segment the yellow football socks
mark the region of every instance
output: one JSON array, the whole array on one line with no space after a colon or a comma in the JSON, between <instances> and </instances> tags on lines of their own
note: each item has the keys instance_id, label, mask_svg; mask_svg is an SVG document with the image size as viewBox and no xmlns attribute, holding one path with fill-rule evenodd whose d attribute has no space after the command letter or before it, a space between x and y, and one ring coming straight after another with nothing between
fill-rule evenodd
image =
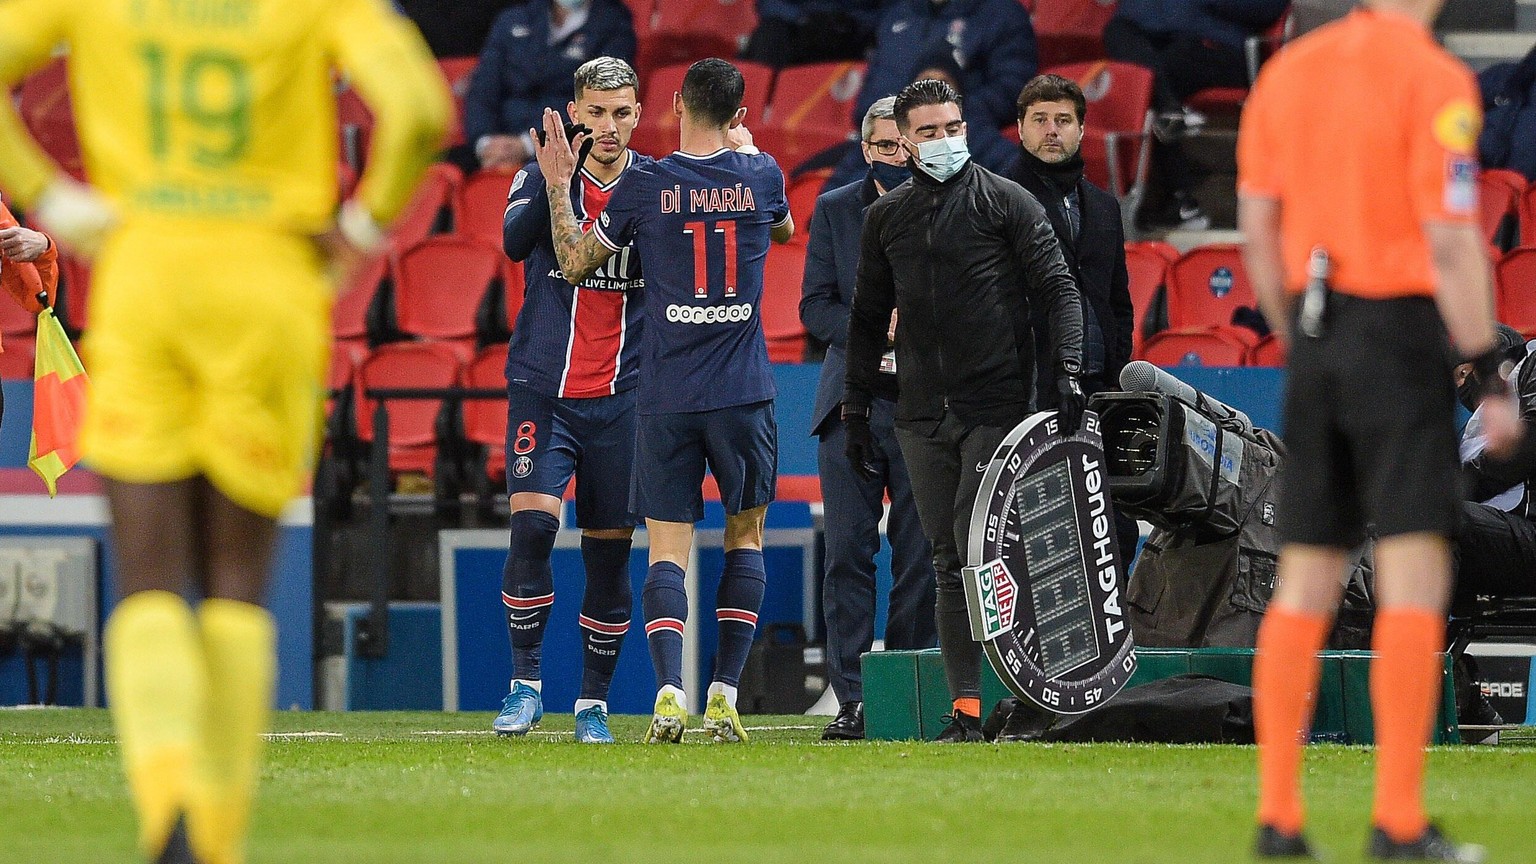
<instances>
[{"instance_id":1,"label":"yellow football socks","mask_svg":"<svg viewBox=\"0 0 1536 864\"><path fill-rule=\"evenodd\" d=\"M106 681L111 709L132 796L139 818L141 848L151 859L159 854L179 817L186 808L206 694L206 678L196 626L190 607L179 595L162 591L143 591L125 598L111 615L104 636Z\"/></svg>"},{"instance_id":2,"label":"yellow football socks","mask_svg":"<svg viewBox=\"0 0 1536 864\"><path fill-rule=\"evenodd\" d=\"M200 606L201 644L208 674L209 696L202 718L196 769L193 776L189 825L192 847L206 864L240 864L244 859L246 838L263 742L262 735L267 730L275 676L275 626L269 613L264 608L231 600L211 599Z\"/></svg>"}]
</instances>

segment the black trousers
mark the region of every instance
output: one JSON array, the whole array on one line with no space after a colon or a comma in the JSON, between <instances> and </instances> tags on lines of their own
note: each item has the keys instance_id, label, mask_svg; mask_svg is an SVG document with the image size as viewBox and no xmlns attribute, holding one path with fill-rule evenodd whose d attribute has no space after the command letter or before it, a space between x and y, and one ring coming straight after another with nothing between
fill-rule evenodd
<instances>
[{"instance_id":1,"label":"black trousers","mask_svg":"<svg viewBox=\"0 0 1536 864\"><path fill-rule=\"evenodd\" d=\"M895 404L888 399L873 400L870 421L875 450L871 460L879 475L871 479L855 471L846 456L846 428L840 421L830 420L818 444L818 465L824 504L825 548L823 598L830 683L840 704L863 700L861 658L873 643L877 601L875 556L880 546L879 524L884 512L883 500L888 490L891 503L887 532L892 551L892 583L884 640L887 649L923 649L936 645L935 584L931 547L921 528L905 461L897 443L893 424Z\"/></svg>"},{"instance_id":2,"label":"black trousers","mask_svg":"<svg viewBox=\"0 0 1536 864\"><path fill-rule=\"evenodd\" d=\"M1536 525L1526 518L1475 502L1463 502L1461 521L1453 549L1456 563L1455 600L1460 602L1478 595L1503 596L1536 596Z\"/></svg>"},{"instance_id":3,"label":"black trousers","mask_svg":"<svg viewBox=\"0 0 1536 864\"><path fill-rule=\"evenodd\" d=\"M967 424L951 413L931 433L897 426L896 434L910 474L913 493L924 533L932 545L937 588L936 605L937 631L951 698L979 698L982 646L972 639L961 574L969 536L971 511L986 467L1009 428Z\"/></svg>"},{"instance_id":4,"label":"black trousers","mask_svg":"<svg viewBox=\"0 0 1536 864\"><path fill-rule=\"evenodd\" d=\"M1140 65L1153 71L1153 109L1159 113L1177 112L1191 95L1209 87L1248 87L1247 64L1243 52L1225 45L1182 34L1161 34L1149 32L1124 19L1114 18L1106 26L1103 37L1106 53L1113 59ZM1153 166L1162 187L1171 191L1188 191L1195 183L1193 168L1179 143L1153 139Z\"/></svg>"}]
</instances>

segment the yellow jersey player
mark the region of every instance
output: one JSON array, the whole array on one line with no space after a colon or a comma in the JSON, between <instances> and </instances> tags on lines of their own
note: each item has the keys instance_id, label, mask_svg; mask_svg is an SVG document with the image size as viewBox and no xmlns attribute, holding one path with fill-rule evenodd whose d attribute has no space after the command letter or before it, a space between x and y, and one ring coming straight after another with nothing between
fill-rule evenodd
<instances>
[{"instance_id":1,"label":"yellow jersey player","mask_svg":"<svg viewBox=\"0 0 1536 864\"><path fill-rule=\"evenodd\" d=\"M111 615L104 639L108 692L140 826L140 846L152 860L237 864L244 859L245 836L274 678L274 626L261 603L279 513L304 482L316 446L322 380L327 361L333 271L382 244L381 228L403 208L452 116L448 93L418 33L380 0L8 0L0 4L0 84L14 85L62 45L68 50L70 87L85 163L95 188L68 179L25 132L9 100L0 100L0 189L50 227L65 246L96 258L85 359L94 381L81 445L86 459L107 479L116 579L124 598ZM349 78L376 115L372 153L355 198L336 208L337 124L332 82L338 70ZM206 598L194 612L181 597L189 587Z\"/></svg>"}]
</instances>

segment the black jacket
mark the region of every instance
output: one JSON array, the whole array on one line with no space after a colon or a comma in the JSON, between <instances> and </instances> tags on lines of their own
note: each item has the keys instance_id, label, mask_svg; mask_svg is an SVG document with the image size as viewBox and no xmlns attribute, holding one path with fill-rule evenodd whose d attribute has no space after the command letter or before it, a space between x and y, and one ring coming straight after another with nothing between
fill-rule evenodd
<instances>
[{"instance_id":1,"label":"black jacket","mask_svg":"<svg viewBox=\"0 0 1536 864\"><path fill-rule=\"evenodd\" d=\"M867 169L864 179L824 193L818 197L809 227L807 254L799 310L801 320L810 334L828 345L820 374L811 421L811 435L822 435L828 420L834 420L844 393L848 323L855 290L860 250L860 239L866 208L880 196ZM874 395L894 396L894 386L884 395L877 384Z\"/></svg>"},{"instance_id":2,"label":"black jacket","mask_svg":"<svg viewBox=\"0 0 1536 864\"><path fill-rule=\"evenodd\" d=\"M1080 210L1080 229L1075 243L1062 242L1064 255L1090 313L1084 312L1085 340L1099 342L1103 348L1103 368L1085 375L1084 388L1087 393L1118 389L1119 372L1131 360L1135 314L1129 291L1121 210L1116 197L1086 180L1078 170L1075 186ZM1063 203L1066 197L1057 178L1044 176L1039 169L1040 161L1021 151L1009 176L1037 198L1044 207L1058 238L1070 237ZM1049 368L1040 370L1039 386L1043 389L1052 383L1044 377ZM1036 328L1044 326L1045 320L1039 309L1035 310ZM1049 358L1037 350L1037 363L1044 365Z\"/></svg>"},{"instance_id":3,"label":"black jacket","mask_svg":"<svg viewBox=\"0 0 1536 864\"><path fill-rule=\"evenodd\" d=\"M1018 185L969 162L953 177L941 184L922 171L869 206L862 236L858 282L849 324L845 403L851 407L868 406L893 307L899 311L896 352L899 389L897 421L908 428L936 425L950 409L968 424L1010 426L1026 417L1032 408L1035 356L1031 309L1046 309L1056 368L1081 369L1082 319L1079 294L1043 207Z\"/></svg>"},{"instance_id":4,"label":"black jacket","mask_svg":"<svg viewBox=\"0 0 1536 864\"><path fill-rule=\"evenodd\" d=\"M1509 381L1517 397L1525 432L1518 451L1507 460L1499 460L1484 452L1462 463L1462 474L1465 497L1473 501L1485 501L1516 486L1523 486L1523 496L1516 506L1505 510L1528 519L1536 519L1536 353L1532 353L1533 343L1527 343L1527 354Z\"/></svg>"}]
</instances>

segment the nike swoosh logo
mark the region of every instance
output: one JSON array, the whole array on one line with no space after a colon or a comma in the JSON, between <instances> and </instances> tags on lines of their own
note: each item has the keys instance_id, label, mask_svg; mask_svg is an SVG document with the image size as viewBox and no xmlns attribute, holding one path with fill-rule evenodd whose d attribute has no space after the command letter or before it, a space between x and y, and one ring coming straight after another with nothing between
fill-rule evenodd
<instances>
[{"instance_id":1,"label":"nike swoosh logo","mask_svg":"<svg viewBox=\"0 0 1536 864\"><path fill-rule=\"evenodd\" d=\"M979 473L985 473L985 472L989 466L990 462L980 462L975 466L975 470Z\"/></svg>"},{"instance_id":2,"label":"nike swoosh logo","mask_svg":"<svg viewBox=\"0 0 1536 864\"><path fill-rule=\"evenodd\" d=\"M534 613L520 614L510 614L509 619L514 623L531 620L537 617L539 613L535 612Z\"/></svg>"}]
</instances>

